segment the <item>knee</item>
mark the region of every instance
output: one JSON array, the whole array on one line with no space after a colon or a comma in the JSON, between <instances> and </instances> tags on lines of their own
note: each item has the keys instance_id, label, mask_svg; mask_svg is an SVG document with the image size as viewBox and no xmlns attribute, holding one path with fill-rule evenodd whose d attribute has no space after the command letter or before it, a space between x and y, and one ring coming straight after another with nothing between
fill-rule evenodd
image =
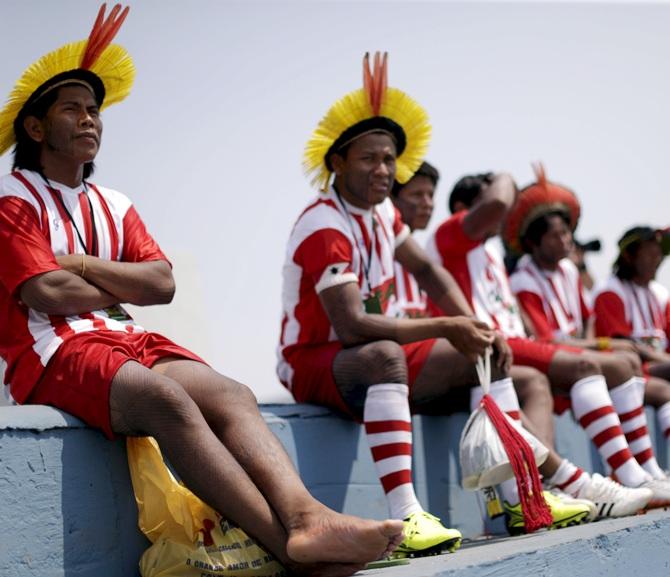
<instances>
[{"instance_id":1,"label":"knee","mask_svg":"<svg viewBox=\"0 0 670 577\"><path fill-rule=\"evenodd\" d=\"M630 368L634 375L638 376L642 376L642 362L639 355L637 353L627 352L623 352L621 356L626 360Z\"/></svg>"},{"instance_id":2,"label":"knee","mask_svg":"<svg viewBox=\"0 0 670 577\"><path fill-rule=\"evenodd\" d=\"M225 406L229 406L233 403L237 407L252 407L255 411L258 405L256 396L250 387L234 380L225 377L221 377L222 381L219 386L219 389L222 394L221 404Z\"/></svg>"},{"instance_id":3,"label":"knee","mask_svg":"<svg viewBox=\"0 0 670 577\"><path fill-rule=\"evenodd\" d=\"M395 341L384 340L370 343L366 352L367 362L367 371L370 378L369 384L385 383L394 382L407 384L408 377L406 360L403 348Z\"/></svg>"},{"instance_id":4,"label":"knee","mask_svg":"<svg viewBox=\"0 0 670 577\"><path fill-rule=\"evenodd\" d=\"M576 355L573 368L574 374L574 380L577 380L591 376L597 375L602 373L600 365L597 360L590 356L583 354L579 355Z\"/></svg>"},{"instance_id":5,"label":"knee","mask_svg":"<svg viewBox=\"0 0 670 577\"><path fill-rule=\"evenodd\" d=\"M525 379L521 381L515 381L515 388L520 401L523 403L530 400L537 402L541 400L547 402L552 402L552 395L549 381L547 377L538 371L535 371L531 378Z\"/></svg>"},{"instance_id":6,"label":"knee","mask_svg":"<svg viewBox=\"0 0 670 577\"><path fill-rule=\"evenodd\" d=\"M142 396L149 413L164 420L169 420L173 423L185 423L195 418L198 411L196 405L181 385L173 379L161 376L152 384Z\"/></svg>"}]
</instances>

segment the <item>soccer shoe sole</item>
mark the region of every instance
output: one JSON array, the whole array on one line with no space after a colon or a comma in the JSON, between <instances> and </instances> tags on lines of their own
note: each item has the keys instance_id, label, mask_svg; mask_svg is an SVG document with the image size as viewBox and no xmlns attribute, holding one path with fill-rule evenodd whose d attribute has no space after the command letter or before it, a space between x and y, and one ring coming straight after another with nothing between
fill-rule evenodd
<instances>
[{"instance_id":1,"label":"soccer shoe sole","mask_svg":"<svg viewBox=\"0 0 670 577\"><path fill-rule=\"evenodd\" d=\"M462 540L461 536L456 538L449 539L432 547L426 549L413 551L397 550L390 555L391 559L417 558L422 557L439 555L447 553L452 553L461 547Z\"/></svg>"},{"instance_id":2,"label":"soccer shoe sole","mask_svg":"<svg viewBox=\"0 0 670 577\"><path fill-rule=\"evenodd\" d=\"M570 517L567 517L558 521L553 522L549 529L553 530L576 526L589 522L590 511L582 511ZM507 527L508 533L512 536L526 535L526 531L524 527L514 526L516 527Z\"/></svg>"}]
</instances>

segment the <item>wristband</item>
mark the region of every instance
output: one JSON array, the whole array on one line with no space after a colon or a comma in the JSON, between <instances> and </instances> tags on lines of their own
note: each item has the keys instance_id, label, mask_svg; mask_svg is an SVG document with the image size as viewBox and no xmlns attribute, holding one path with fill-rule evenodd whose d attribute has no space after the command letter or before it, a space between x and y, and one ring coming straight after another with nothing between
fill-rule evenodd
<instances>
[{"instance_id":1,"label":"wristband","mask_svg":"<svg viewBox=\"0 0 670 577\"><path fill-rule=\"evenodd\" d=\"M610 350L611 346L611 341L609 337L598 337L596 340L597 346L597 350L603 351L608 350Z\"/></svg>"}]
</instances>

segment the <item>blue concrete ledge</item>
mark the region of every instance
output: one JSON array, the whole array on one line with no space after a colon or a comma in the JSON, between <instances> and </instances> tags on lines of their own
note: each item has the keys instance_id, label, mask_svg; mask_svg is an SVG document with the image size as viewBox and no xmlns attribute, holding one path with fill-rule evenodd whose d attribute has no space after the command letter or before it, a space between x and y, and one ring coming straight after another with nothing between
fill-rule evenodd
<instances>
[{"instance_id":1,"label":"blue concrete ledge","mask_svg":"<svg viewBox=\"0 0 670 577\"><path fill-rule=\"evenodd\" d=\"M4 522L0 538L0 577L94 577L137 576L137 561L149 543L137 529L137 513L130 482L123 441L111 442L70 415L44 406L0 407L0 519ZM333 509L374 518L384 518L388 513L362 428L319 407L304 405L265 405L261 407L267 423L286 448L310 491ZM477 494L460 489L457 443L467 415L459 413L449 417L415 417L415 482L420 500L428 510L442 517L446 524L458 528L469 538L503 532L502 524L484 523ZM584 433L567 414L557 419L557 443L561 452L587 470L600 470L599 460ZM639 528L620 529L645 536L645 543L659 531L669 535L667 518L649 525L644 519ZM438 573L426 566L426 575L441 575L459 559L463 561L470 555L467 550L441 560ZM548 547L550 533L531 542L533 547ZM515 539L502 548L508 552L518 550L524 540ZM667 468L667 448L664 441L658 459ZM604 526L600 522L592 526L598 535ZM652 431L654 420L651 411L648 415ZM487 570L480 575L493 574Z\"/></svg>"}]
</instances>

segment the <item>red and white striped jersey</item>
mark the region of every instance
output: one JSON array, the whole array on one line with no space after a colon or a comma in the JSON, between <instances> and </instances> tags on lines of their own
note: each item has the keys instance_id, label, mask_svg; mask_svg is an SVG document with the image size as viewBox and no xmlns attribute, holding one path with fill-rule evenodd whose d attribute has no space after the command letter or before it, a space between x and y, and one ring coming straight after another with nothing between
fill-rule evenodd
<instances>
[{"instance_id":1,"label":"red and white striped jersey","mask_svg":"<svg viewBox=\"0 0 670 577\"><path fill-rule=\"evenodd\" d=\"M429 239L426 250L430 257L448 270L458 283L478 319L499 330L506 337L527 337L516 300L511 290L502 255L497 239L491 239L487 241L473 240L468 237L463 229L463 221L468 211L461 211L442 223Z\"/></svg>"},{"instance_id":2,"label":"red and white striped jersey","mask_svg":"<svg viewBox=\"0 0 670 577\"><path fill-rule=\"evenodd\" d=\"M540 269L529 255L524 255L518 262L516 271L510 277L511 288L522 308L532 322L537 340L550 341L561 340L572 337L583 337L585 323L591 313L587 306L578 269L568 258L562 259L554 271Z\"/></svg>"},{"instance_id":3,"label":"red and white striped jersey","mask_svg":"<svg viewBox=\"0 0 670 577\"><path fill-rule=\"evenodd\" d=\"M26 399L49 360L63 342L77 333L98 330L137 332L142 330L120 305L73 316L48 315L27 307L19 298L20 287L25 281L37 275L60 269L55 256L84 253L77 229L87 247L85 252L104 259L131 262L167 260L157 244L149 234L129 199L119 192L90 184L73 189L59 183L51 182L49 187L37 172L20 170L0 178L0 317L0 355L7 363L4 382L10 385L13 397L20 403ZM76 228L71 224L68 212L72 216Z\"/></svg>"},{"instance_id":4,"label":"red and white striped jersey","mask_svg":"<svg viewBox=\"0 0 670 577\"><path fill-rule=\"evenodd\" d=\"M354 281L359 285L362 302L376 295L380 313L391 316L400 316L395 293L394 251L409 235L409 229L402 221L397 210L389 199L369 210L360 209L345 202L332 189L321 195L305 209L296 222L289 238L283 270L282 305L283 309L277 371L281 381L290 388L293 372L287 358L295 348L323 344L338 340L319 298L319 293L327 288Z\"/></svg>"},{"instance_id":5,"label":"red and white striped jersey","mask_svg":"<svg viewBox=\"0 0 670 577\"><path fill-rule=\"evenodd\" d=\"M409 318L421 318L431 316L427 302L428 300L427 295L419 286L414 276L408 271L397 261L395 261L396 292L399 310L402 311L403 316Z\"/></svg>"},{"instance_id":6,"label":"red and white striped jersey","mask_svg":"<svg viewBox=\"0 0 670 577\"><path fill-rule=\"evenodd\" d=\"M596 289L594 302L595 328L597 336L616 337L629 337L652 346L661 351L670 351L670 296L668 290L656 281L652 281L645 288L630 281L620 279L613 273L605 283Z\"/></svg>"}]
</instances>

